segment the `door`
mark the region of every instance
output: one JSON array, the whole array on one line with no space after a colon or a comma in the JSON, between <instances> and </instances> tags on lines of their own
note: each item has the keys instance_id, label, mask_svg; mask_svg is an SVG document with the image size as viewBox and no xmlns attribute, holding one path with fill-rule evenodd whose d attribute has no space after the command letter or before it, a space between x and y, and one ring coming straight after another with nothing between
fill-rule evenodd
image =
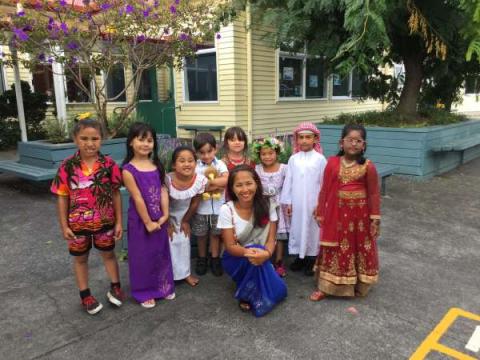
<instances>
[{"instance_id":1,"label":"door","mask_svg":"<svg viewBox=\"0 0 480 360\"><path fill-rule=\"evenodd\" d=\"M164 72L160 78L160 85L157 80L158 72L153 68L143 72L139 94L139 101L136 109L138 118L152 126L158 134L168 134L172 137L176 137L176 128L175 105L173 86L173 72L171 68L159 70ZM159 91L159 84L163 91Z\"/></svg>"}]
</instances>

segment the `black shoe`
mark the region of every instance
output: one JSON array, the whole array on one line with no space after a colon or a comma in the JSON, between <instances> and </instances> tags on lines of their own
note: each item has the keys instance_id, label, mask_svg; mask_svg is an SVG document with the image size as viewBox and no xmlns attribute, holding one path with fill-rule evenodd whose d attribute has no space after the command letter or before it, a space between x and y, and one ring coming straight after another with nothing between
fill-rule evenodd
<instances>
[{"instance_id":1,"label":"black shoe","mask_svg":"<svg viewBox=\"0 0 480 360\"><path fill-rule=\"evenodd\" d=\"M211 271L213 275L218 276L222 276L223 274L223 269L221 263L221 261L219 257L212 257L210 261Z\"/></svg>"},{"instance_id":2,"label":"black shoe","mask_svg":"<svg viewBox=\"0 0 480 360\"><path fill-rule=\"evenodd\" d=\"M315 264L316 258L316 257L309 256L305 258L305 262L304 275L308 276L312 276L314 275L314 271L313 269Z\"/></svg>"},{"instance_id":3,"label":"black shoe","mask_svg":"<svg viewBox=\"0 0 480 360\"><path fill-rule=\"evenodd\" d=\"M305 265L305 259L301 259L297 256L293 263L291 264L290 265L290 270L295 271L293 272L299 271L303 269Z\"/></svg>"},{"instance_id":4,"label":"black shoe","mask_svg":"<svg viewBox=\"0 0 480 360\"><path fill-rule=\"evenodd\" d=\"M207 270L207 258L205 257L198 257L197 260L195 270L196 274L202 276L206 274Z\"/></svg>"}]
</instances>

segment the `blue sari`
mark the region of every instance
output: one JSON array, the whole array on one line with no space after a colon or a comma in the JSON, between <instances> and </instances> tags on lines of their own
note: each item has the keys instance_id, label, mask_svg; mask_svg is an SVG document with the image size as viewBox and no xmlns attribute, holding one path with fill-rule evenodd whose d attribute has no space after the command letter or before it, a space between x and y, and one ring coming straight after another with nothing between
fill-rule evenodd
<instances>
[{"instance_id":1,"label":"blue sari","mask_svg":"<svg viewBox=\"0 0 480 360\"><path fill-rule=\"evenodd\" d=\"M287 295L287 288L285 283L275 271L273 266L270 260L265 261L262 265L258 266L252 265L247 258L232 256L225 250L222 260L222 264L225 271L235 282L237 286L235 294L235 298L249 303L252 311L257 318L265 315L272 310L274 306L284 299ZM253 244L245 246L245 248L253 248L266 249L261 245Z\"/></svg>"}]
</instances>

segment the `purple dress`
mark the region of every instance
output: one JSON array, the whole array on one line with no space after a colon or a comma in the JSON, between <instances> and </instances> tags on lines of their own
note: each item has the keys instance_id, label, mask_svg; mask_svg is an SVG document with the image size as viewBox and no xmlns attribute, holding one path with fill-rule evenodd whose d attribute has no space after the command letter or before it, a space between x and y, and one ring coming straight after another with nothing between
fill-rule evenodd
<instances>
[{"instance_id":1,"label":"purple dress","mask_svg":"<svg viewBox=\"0 0 480 360\"><path fill-rule=\"evenodd\" d=\"M130 196L128 214L128 258L131 292L134 299L139 302L143 302L152 299L164 298L174 292L174 281L167 229L167 223L163 225L161 229L152 233L148 233L138 213L133 200ZM161 208L161 184L158 171L139 171L132 164L128 163L122 168L132 174L141 193L151 219L156 222L163 214Z\"/></svg>"}]
</instances>

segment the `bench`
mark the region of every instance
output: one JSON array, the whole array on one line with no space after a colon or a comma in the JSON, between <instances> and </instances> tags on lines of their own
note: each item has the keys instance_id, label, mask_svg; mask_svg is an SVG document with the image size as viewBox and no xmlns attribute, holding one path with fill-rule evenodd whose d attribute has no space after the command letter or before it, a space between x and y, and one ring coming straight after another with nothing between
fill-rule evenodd
<instances>
[{"instance_id":1,"label":"bench","mask_svg":"<svg viewBox=\"0 0 480 360\"><path fill-rule=\"evenodd\" d=\"M478 145L480 145L480 134L476 134L476 135L464 138L457 139L445 144L434 146L430 149L434 152L461 152L461 164L465 163L464 162L464 156L465 150L469 149Z\"/></svg>"},{"instance_id":2,"label":"bench","mask_svg":"<svg viewBox=\"0 0 480 360\"><path fill-rule=\"evenodd\" d=\"M50 180L54 178L58 170L54 168L44 168L36 166L20 163L14 160L4 160L0 162L0 172L3 172L13 174L19 177L27 179L27 180L40 181Z\"/></svg>"},{"instance_id":3,"label":"bench","mask_svg":"<svg viewBox=\"0 0 480 360\"><path fill-rule=\"evenodd\" d=\"M9 173L28 180L37 181L45 181L52 180L55 176L57 172L58 168L45 168L37 166L21 163L15 160L4 160L0 162L0 173ZM115 159L114 157L114 161L120 166L123 160L124 159Z\"/></svg>"},{"instance_id":4,"label":"bench","mask_svg":"<svg viewBox=\"0 0 480 360\"><path fill-rule=\"evenodd\" d=\"M225 126L221 125L179 125L178 128L179 129L190 131L194 131L194 135L196 138L197 133L200 132L210 131L215 132L219 132L219 140L222 141L222 133L225 128Z\"/></svg>"},{"instance_id":5,"label":"bench","mask_svg":"<svg viewBox=\"0 0 480 360\"><path fill-rule=\"evenodd\" d=\"M381 180L381 194L384 195L386 194L386 179L392 175L393 175L397 168L396 166L387 164L377 164L376 167L378 175Z\"/></svg>"}]
</instances>

